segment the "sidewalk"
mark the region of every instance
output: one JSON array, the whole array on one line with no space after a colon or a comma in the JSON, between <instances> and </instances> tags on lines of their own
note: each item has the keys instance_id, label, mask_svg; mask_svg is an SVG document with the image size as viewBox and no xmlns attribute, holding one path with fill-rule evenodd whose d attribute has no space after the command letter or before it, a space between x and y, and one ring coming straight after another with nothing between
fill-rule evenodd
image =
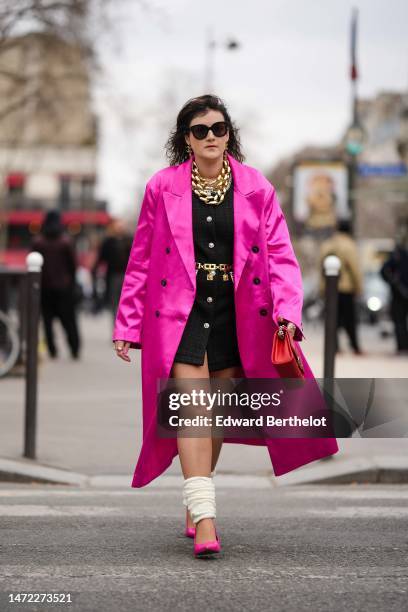
<instances>
[{"instance_id":1,"label":"sidewalk","mask_svg":"<svg viewBox=\"0 0 408 612\"><path fill-rule=\"evenodd\" d=\"M83 360L76 362L70 359L59 328L57 333L62 356L59 361L51 361L45 356L39 368L39 394L37 460L38 464L70 471L83 476L131 476L138 456L142 431L141 412L140 351L130 351L132 362L128 364L116 358L110 338L110 317L106 313L96 318L84 314L80 321L84 344ZM333 459L313 463L277 480L281 483L305 479L311 470L324 470L324 479L345 469L357 473L361 468L367 471L388 466L398 466L402 469L408 461L408 439L339 439L340 452ZM361 358L348 353L337 356L336 377L406 377L408 370L408 359L393 355L394 339L380 339L375 328L361 329L362 346L368 355ZM0 380L1 407L0 456L7 460L21 461L23 442L24 404L24 379L11 377ZM269 455L264 447L253 447L245 445L224 444L217 470L219 474L266 476L271 474ZM322 376L322 332L317 328L305 326L306 340L300 343L316 377ZM175 460L164 475L168 476L180 474L179 461ZM345 338L341 337L340 343L345 349Z\"/></svg>"}]
</instances>

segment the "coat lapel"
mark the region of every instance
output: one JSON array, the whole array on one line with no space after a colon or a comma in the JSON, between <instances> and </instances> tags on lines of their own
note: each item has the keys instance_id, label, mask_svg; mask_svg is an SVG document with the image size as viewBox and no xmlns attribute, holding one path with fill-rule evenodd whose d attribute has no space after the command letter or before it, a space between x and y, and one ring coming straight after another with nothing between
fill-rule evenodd
<instances>
[{"instance_id":1,"label":"coat lapel","mask_svg":"<svg viewBox=\"0 0 408 612\"><path fill-rule=\"evenodd\" d=\"M236 292L248 255L253 244L259 228L261 209L261 194L256 182L247 167L228 154L230 164L234 182L234 250L233 254L234 288ZM190 157L188 160L177 166L170 191L163 191L163 198L171 231L193 287L196 291L195 253L194 249L192 215L191 171L192 161Z\"/></svg>"},{"instance_id":2,"label":"coat lapel","mask_svg":"<svg viewBox=\"0 0 408 612\"><path fill-rule=\"evenodd\" d=\"M171 191L164 191L163 197L170 229L194 289L196 289L195 255L194 248L192 218L191 162L191 158L177 167L171 188Z\"/></svg>"},{"instance_id":3,"label":"coat lapel","mask_svg":"<svg viewBox=\"0 0 408 612\"><path fill-rule=\"evenodd\" d=\"M251 248L255 244L255 240L259 227L262 208L262 199L260 190L247 167L236 160L232 156L228 155L234 181L234 251L233 256L234 284L235 292L237 291L240 279Z\"/></svg>"}]
</instances>

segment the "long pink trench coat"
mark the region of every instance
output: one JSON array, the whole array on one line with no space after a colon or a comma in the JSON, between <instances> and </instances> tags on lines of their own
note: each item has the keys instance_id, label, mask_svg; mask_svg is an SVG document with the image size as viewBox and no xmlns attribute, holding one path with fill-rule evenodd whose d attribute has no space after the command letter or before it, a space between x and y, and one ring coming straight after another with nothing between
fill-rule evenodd
<instances>
[{"instance_id":1,"label":"long pink trench coat","mask_svg":"<svg viewBox=\"0 0 408 612\"><path fill-rule=\"evenodd\" d=\"M120 297L112 339L128 340L133 348L142 348L143 442L131 487L143 487L164 472L178 453L176 439L156 436L156 420L158 379L168 379L176 352L195 299L196 278L192 220L191 158L180 165L167 167L154 174L147 184ZM301 321L303 297L301 271L292 247L286 222L274 188L258 170L240 162L228 154L234 181L234 248L233 261L237 335L243 370L247 378L267 378L279 376L271 361L271 346L279 315L295 323L297 327L294 338L305 368L306 378L315 378L297 342L304 338ZM336 438L288 438L272 439L226 438L224 442L263 445L267 445L275 475L279 476L312 461L336 453L338 449ZM253 277L260 277L261 283L253 284ZM267 309L268 316L261 316L260 309Z\"/></svg>"}]
</instances>

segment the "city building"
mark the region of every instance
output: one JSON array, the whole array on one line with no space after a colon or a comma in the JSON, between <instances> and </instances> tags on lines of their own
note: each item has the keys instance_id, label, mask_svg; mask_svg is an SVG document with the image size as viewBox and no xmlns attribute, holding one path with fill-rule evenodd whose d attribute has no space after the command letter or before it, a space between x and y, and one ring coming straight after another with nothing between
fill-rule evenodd
<instances>
[{"instance_id":1,"label":"city building","mask_svg":"<svg viewBox=\"0 0 408 612\"><path fill-rule=\"evenodd\" d=\"M67 229L76 239L77 246L82 253L89 250L89 240L95 241L95 233L104 228L111 218L106 211L106 202L95 200L94 191L96 179L97 125L91 102L89 66L85 55L80 48L53 35L41 33L30 33L9 40L0 54L0 256L4 263L17 263L23 261L31 236L38 232L46 210L57 206L61 211Z\"/></svg>"},{"instance_id":2,"label":"city building","mask_svg":"<svg viewBox=\"0 0 408 612\"><path fill-rule=\"evenodd\" d=\"M358 101L358 115L365 134L363 152L358 156L355 188L352 193L347 193L347 202L354 206L354 235L358 242L365 269L377 268L385 253L391 249L394 243L397 228L408 223L408 177L407 172L408 150L408 93L394 92L382 92L372 99L362 99ZM337 215L326 215L327 225L319 228L317 223L307 231L296 220L296 170L300 165L320 167L326 172L328 166L337 164L347 169L348 159L345 149L346 130L340 142L326 147L308 146L279 162L271 171L268 176L277 189L293 238L295 249L305 271L313 271L316 263L317 244L333 231ZM320 182L316 180L317 210L325 210L322 204L324 194L328 192L328 182L320 178ZM339 203L339 193L334 193L333 200ZM347 218L347 211L343 204L343 213Z\"/></svg>"}]
</instances>

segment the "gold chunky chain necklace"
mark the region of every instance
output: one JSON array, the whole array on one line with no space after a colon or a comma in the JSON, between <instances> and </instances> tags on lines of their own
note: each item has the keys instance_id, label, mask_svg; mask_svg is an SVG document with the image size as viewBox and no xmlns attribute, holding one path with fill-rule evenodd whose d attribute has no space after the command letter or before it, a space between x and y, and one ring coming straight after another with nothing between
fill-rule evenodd
<instances>
[{"instance_id":1,"label":"gold chunky chain necklace","mask_svg":"<svg viewBox=\"0 0 408 612\"><path fill-rule=\"evenodd\" d=\"M192 186L193 190L204 203L212 205L218 205L222 203L231 184L232 179L231 170L228 159L224 157L221 173L214 179L206 179L200 175L196 162L193 159L192 168Z\"/></svg>"}]
</instances>

